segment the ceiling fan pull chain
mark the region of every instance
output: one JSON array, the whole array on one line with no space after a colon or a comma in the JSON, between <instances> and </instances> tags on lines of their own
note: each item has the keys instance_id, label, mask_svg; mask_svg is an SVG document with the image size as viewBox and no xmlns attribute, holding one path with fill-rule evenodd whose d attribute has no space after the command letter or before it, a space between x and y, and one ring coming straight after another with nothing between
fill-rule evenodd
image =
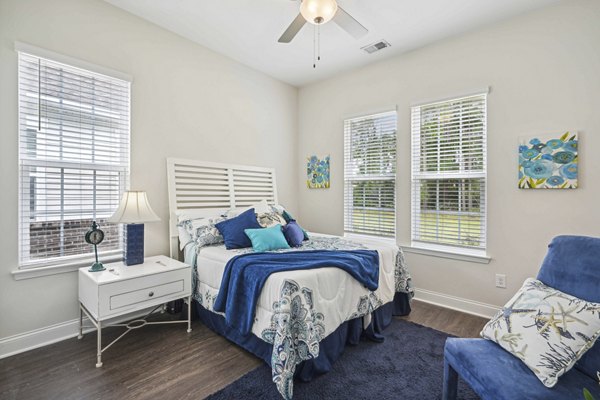
<instances>
[{"instance_id":1,"label":"ceiling fan pull chain","mask_svg":"<svg viewBox=\"0 0 600 400\"><path fill-rule=\"evenodd\" d=\"M313 68L316 68L316 36L317 26L314 26L313 29Z\"/></svg>"},{"instance_id":2,"label":"ceiling fan pull chain","mask_svg":"<svg viewBox=\"0 0 600 400\"><path fill-rule=\"evenodd\" d=\"M317 60L319 61L321 60L320 55L320 25L321 24L317 25Z\"/></svg>"}]
</instances>

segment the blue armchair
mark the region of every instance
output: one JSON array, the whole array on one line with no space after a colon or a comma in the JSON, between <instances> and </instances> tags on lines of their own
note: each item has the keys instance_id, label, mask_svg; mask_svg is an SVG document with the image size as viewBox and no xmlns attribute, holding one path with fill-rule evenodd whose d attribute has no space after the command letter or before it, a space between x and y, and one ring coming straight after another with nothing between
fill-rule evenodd
<instances>
[{"instance_id":1,"label":"blue armchair","mask_svg":"<svg viewBox=\"0 0 600 400\"><path fill-rule=\"evenodd\" d=\"M482 339L469 339L449 338L446 342L444 352L444 377L443 400L456 400L458 376L468 383L482 399L504 400L535 399L545 400L562 399L583 399L583 387L588 388L595 398L600 400L600 388L596 374L600 369L600 340L589 350L570 371L560 377L555 387L549 389L543 385L525 364L493 342ZM537 279L550 286L564 292L591 302L600 302L600 238L574 236L559 236L553 239L538 275Z\"/></svg>"}]
</instances>

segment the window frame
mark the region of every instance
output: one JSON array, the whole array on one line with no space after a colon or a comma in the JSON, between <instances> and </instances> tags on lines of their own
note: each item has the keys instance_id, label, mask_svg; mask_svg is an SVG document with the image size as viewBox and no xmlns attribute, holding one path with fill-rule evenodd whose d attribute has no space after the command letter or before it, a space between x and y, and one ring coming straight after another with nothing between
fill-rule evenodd
<instances>
[{"instance_id":1,"label":"window frame","mask_svg":"<svg viewBox=\"0 0 600 400\"><path fill-rule=\"evenodd\" d=\"M343 122L344 130L343 144L344 150L344 199L343 204L344 226L344 236L368 240L372 240L396 242L397 232L397 162L398 153L397 149L398 143L398 115L396 107L392 107L382 111L345 118ZM393 118L394 132L394 148L393 173L387 174L376 174L367 176L372 179L363 177L359 177L355 175L349 176L348 171L350 167L348 157L348 149L351 144L347 141L352 132L347 128L349 124L363 120L375 120L379 118L386 122L390 117ZM354 198L352 183L363 182L391 181L393 184L392 196L393 194L393 234L386 235L381 233L385 230L383 228L378 232L358 229L354 229L353 220L350 216L351 212L348 208L350 201L349 199ZM386 195L380 192L378 196L379 202ZM379 222L379 226L382 227L382 222ZM351 209L354 210L354 204Z\"/></svg>"},{"instance_id":2,"label":"window frame","mask_svg":"<svg viewBox=\"0 0 600 400\"><path fill-rule=\"evenodd\" d=\"M489 262L491 258L487 255L488 219L488 213L487 200L488 196L487 159L487 138L488 100L489 88L436 100L431 100L413 104L411 108L411 213L410 221L411 231L411 244L408 251L419 254L434 255L446 258L485 263ZM422 149L421 144L421 120L417 123L414 119L416 114L415 110L418 109L419 117L422 108L462 101L477 97L483 97L483 124L481 137L482 141L482 170L470 172L463 170L461 165L458 171L440 172L439 162L437 171L428 173L420 170ZM421 214L422 207L421 202L421 183L427 181L436 182L445 181L454 179L481 180L479 194L483 196L480 206L484 211L480 212L481 220L479 242L483 241L482 246L462 246L458 244L443 243L439 241L421 240L419 236L421 232L418 226L421 219L416 217L415 213ZM436 215L447 213L439 208L439 200L436 201L438 205L435 211ZM461 144L464 134L463 129L461 126L459 137ZM462 190L458 189L459 197ZM419 127L416 133L415 126ZM439 222L435 224L439 228Z\"/></svg>"},{"instance_id":3,"label":"window frame","mask_svg":"<svg viewBox=\"0 0 600 400\"><path fill-rule=\"evenodd\" d=\"M94 251L83 253L36 259L24 259L24 250L27 245L23 243L24 235L29 228L24 226L25 217L32 211L25 210L24 203L28 198L30 203L34 195L28 190L26 196L23 188L24 178L30 174L27 169L38 167L47 168L60 168L61 177L70 169L87 170L94 176L99 172L108 173L114 171L122 176L119 180L119 202L122 192L129 188L131 153L130 145L131 135L131 87L132 79L129 75L100 66L23 43L16 41L17 62L18 78L17 76L18 94L17 104L18 114L17 130L18 134L18 215L18 236L17 240L18 262L17 270L12 272L15 279L24 279L72 271L87 265L94 259ZM21 55L27 57L32 57L52 63L65 65L70 71L79 70L84 75L95 76L102 75L114 82L118 80L125 85L127 101L126 106L126 144L121 146L122 152L126 154L126 163L121 163L117 166L108 164L84 163L71 160L62 160L52 161L40 159L35 157L30 158L22 156L23 134L28 128L22 123L23 117L32 114L24 112L21 103L24 93L21 86L29 82L21 76ZM111 262L121 260L124 243L121 226L119 229L119 243L118 248L99 252L103 262ZM96 191L101 190L98 183L94 177L91 202L96 210ZM65 189L61 187L61 198L65 197ZM93 147L92 153L97 154ZM95 219L94 214L89 217Z\"/></svg>"}]
</instances>

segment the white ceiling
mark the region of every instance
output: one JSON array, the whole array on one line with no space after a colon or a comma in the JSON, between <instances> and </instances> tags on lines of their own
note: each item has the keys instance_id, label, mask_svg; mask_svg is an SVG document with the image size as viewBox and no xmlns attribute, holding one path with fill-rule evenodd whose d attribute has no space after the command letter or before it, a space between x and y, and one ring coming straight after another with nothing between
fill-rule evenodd
<instances>
[{"instance_id":1,"label":"white ceiling","mask_svg":"<svg viewBox=\"0 0 600 400\"><path fill-rule=\"evenodd\" d=\"M301 86L333 76L337 73L364 65L423 46L441 39L475 29L485 25L553 3L560 0L338 0L339 5L365 26L370 34L357 41L331 21L321 27L321 61L314 70L312 66L313 46L313 25L307 24L290 44L281 44L276 41L298 13L300 0L104 0L114 5L222 54L292 85ZM370 55L359 48L382 39L387 40L393 46Z\"/></svg>"}]
</instances>

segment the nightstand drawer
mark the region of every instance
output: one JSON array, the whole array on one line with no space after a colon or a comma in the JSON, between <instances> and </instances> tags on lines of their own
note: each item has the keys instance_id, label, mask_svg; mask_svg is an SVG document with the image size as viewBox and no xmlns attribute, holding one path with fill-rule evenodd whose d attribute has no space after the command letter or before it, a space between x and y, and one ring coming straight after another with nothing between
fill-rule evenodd
<instances>
[{"instance_id":1,"label":"nightstand drawer","mask_svg":"<svg viewBox=\"0 0 600 400\"><path fill-rule=\"evenodd\" d=\"M183 293L185 288L185 282L183 279L163 284L149 287L129 292L111 296L110 299L110 310L112 311L127 306L149 301L163 297L175 294Z\"/></svg>"},{"instance_id":2,"label":"nightstand drawer","mask_svg":"<svg viewBox=\"0 0 600 400\"><path fill-rule=\"evenodd\" d=\"M149 275L138 276L133 279L117 280L111 283L100 285L98 289L98 319L101 320L168 302L175 299L189 296L191 292L191 268L183 268ZM121 278L125 275L125 271L121 271Z\"/></svg>"}]
</instances>

